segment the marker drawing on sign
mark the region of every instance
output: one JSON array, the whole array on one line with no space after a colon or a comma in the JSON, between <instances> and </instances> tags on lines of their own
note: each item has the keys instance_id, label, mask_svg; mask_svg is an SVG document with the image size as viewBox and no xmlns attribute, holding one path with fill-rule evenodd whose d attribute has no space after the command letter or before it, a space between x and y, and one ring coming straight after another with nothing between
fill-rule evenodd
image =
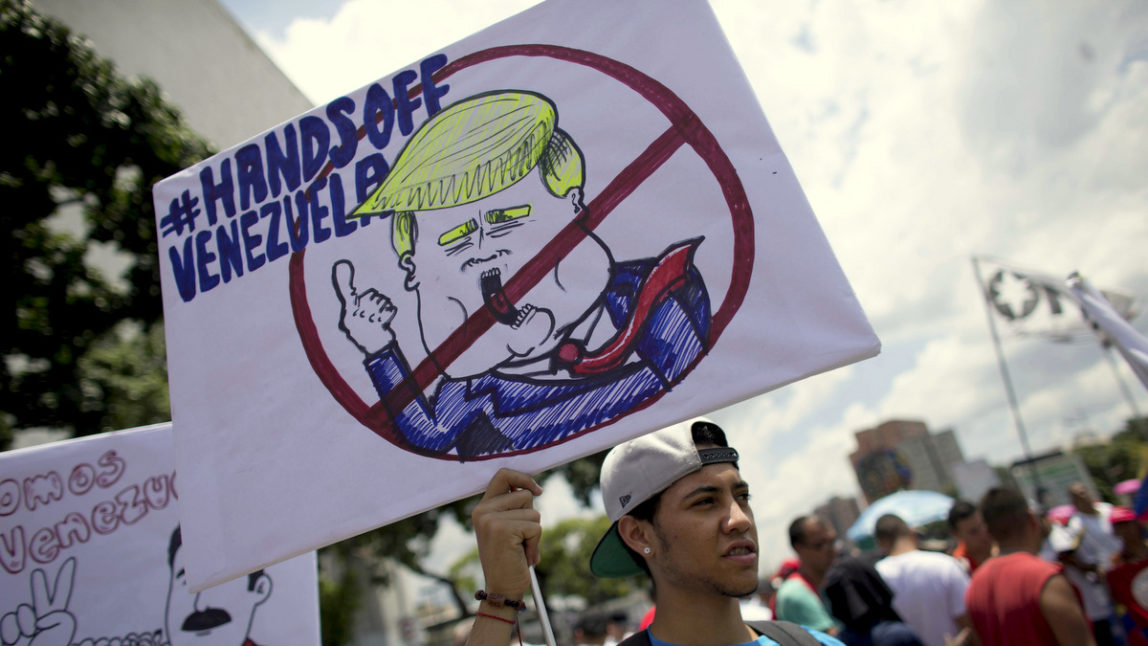
<instances>
[{"instance_id":1,"label":"marker drawing on sign","mask_svg":"<svg viewBox=\"0 0 1148 646\"><path fill-rule=\"evenodd\" d=\"M403 447L422 454L469 459L550 446L630 412L676 385L706 352L712 319L708 291L692 260L702 238L676 241L656 257L618 261L586 222L591 216L584 200L585 159L571 136L558 127L558 109L545 96L523 91L500 91L469 97L446 108L424 123L407 143L383 182L347 219L380 216L390 219L392 247L406 288L417 296L417 312L400 314L389 298L358 276L351 261L340 260L331 265L332 284L340 303L339 328L364 355L364 364ZM419 384L390 326L396 315L416 315L422 343L438 375L431 389ZM569 250L548 242L576 238Z\"/></svg>"}]
</instances>

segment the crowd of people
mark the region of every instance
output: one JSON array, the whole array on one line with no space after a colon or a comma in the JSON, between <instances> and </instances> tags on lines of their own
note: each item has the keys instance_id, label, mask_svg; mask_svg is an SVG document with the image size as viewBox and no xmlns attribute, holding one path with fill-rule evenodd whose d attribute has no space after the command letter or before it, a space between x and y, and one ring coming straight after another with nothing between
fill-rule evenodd
<instances>
[{"instance_id":1,"label":"crowd of people","mask_svg":"<svg viewBox=\"0 0 1148 646\"><path fill-rule=\"evenodd\" d=\"M874 527L878 553L870 557L837 554L835 530L816 515L798 517L789 528L790 541L798 559L783 564L777 573L776 617L810 626L837 636L848 645L1059 644L1146 645L1148 586L1148 548L1142 523L1130 509L1095 501L1081 482L1068 488L1074 511L1058 523L1035 509L1016 489L992 488L978 504L958 500L948 513L948 527L957 545L949 554L921 549L917 533L895 514L882 515Z\"/></svg>"},{"instance_id":2,"label":"crowd of people","mask_svg":"<svg viewBox=\"0 0 1148 646\"><path fill-rule=\"evenodd\" d=\"M636 633L606 636L603 620L588 618L579 624L578 643L629 646L816 646L1094 645L1148 646L1148 616L1140 602L1148 588L1148 550L1140 521L1131 510L1094 501L1082 484L1070 488L1075 511L1063 524L1050 521L1015 490L994 487L977 504L958 500L948 514L948 526L956 544L950 554L922 549L916 530L894 514L879 518L875 530L876 552L842 554L835 528L817 515L801 515L789 525L789 539L795 553L770 580L758 581L757 529L749 499L751 486L740 477L737 450L728 446L723 429L701 417L633 440L611 450L603 464L600 485L611 525L587 565L597 577L616 577L644 574L650 578L655 607ZM529 567L537 562L541 519L532 502L542 489L529 475L505 469L495 475L472 515L486 586L477 596L482 600L466 639L470 646L505 646L512 635L530 583Z\"/></svg>"}]
</instances>

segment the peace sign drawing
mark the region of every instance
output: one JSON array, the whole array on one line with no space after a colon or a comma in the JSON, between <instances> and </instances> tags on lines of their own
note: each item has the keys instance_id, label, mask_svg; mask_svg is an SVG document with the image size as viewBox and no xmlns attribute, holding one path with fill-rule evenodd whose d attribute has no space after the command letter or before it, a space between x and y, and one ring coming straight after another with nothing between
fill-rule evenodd
<instances>
[{"instance_id":1,"label":"peace sign drawing","mask_svg":"<svg viewBox=\"0 0 1148 646\"><path fill-rule=\"evenodd\" d=\"M70 646L76 631L76 620L68 610L76 567L76 557L70 557L60 566L53 583L49 586L44 569L38 568L32 572L31 579L32 605L21 604L14 610L0 617L0 642L5 646Z\"/></svg>"}]
</instances>

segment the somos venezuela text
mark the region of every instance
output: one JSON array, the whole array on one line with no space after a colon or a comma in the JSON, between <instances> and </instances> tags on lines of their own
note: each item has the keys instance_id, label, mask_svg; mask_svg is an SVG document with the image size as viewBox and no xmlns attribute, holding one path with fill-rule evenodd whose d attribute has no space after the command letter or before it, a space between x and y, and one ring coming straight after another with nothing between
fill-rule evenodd
<instances>
[{"instance_id":1,"label":"somos venezuela text","mask_svg":"<svg viewBox=\"0 0 1148 646\"><path fill-rule=\"evenodd\" d=\"M18 478L0 478L0 567L9 574L19 574L30 561L41 564L51 563L63 552L76 545L85 543L97 536L110 534L123 527L132 525L147 515L150 510L164 509L178 497L175 487L175 473L149 476L141 482L126 484L120 482L128 463L112 449L99 456L94 463L81 462L64 472L54 470ZM71 497L88 497L98 500L87 512L72 511L61 515L52 514L52 505Z\"/></svg>"}]
</instances>

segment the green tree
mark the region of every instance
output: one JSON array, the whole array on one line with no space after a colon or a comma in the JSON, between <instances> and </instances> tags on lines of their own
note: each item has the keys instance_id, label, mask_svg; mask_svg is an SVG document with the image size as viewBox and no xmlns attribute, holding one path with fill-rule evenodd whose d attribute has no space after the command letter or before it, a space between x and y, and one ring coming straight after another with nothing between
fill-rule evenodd
<instances>
[{"instance_id":1,"label":"green tree","mask_svg":"<svg viewBox=\"0 0 1148 646\"><path fill-rule=\"evenodd\" d=\"M451 517L468 531L473 531L469 513L481 496L472 496L416 515L349 539L343 543L352 544L357 553L373 553L378 559L389 558L421 575L441 581L452 587L458 597L459 593L468 596L474 592L473 577L453 568L444 573L426 569L423 564L430 551L430 544L437 531L439 521L445 517ZM536 480L543 485L552 476L560 474L566 478L575 497L585 506L589 506L591 497L596 490L600 467L607 452L603 451L537 475ZM375 583L386 584L386 574L372 575Z\"/></svg>"},{"instance_id":2,"label":"green tree","mask_svg":"<svg viewBox=\"0 0 1148 646\"><path fill-rule=\"evenodd\" d=\"M150 188L155 182L207 156L207 144L185 127L178 112L164 101L153 81L123 78L83 40L57 22L37 14L26 1L0 0L0 122L10 124L0 155L0 261L4 273L0 288L0 439L6 445L13 429L43 427L64 428L77 435L167 419L170 413L147 404L134 411L143 417L108 410L126 385L110 376L107 352L118 347L121 353L137 353L139 362L162 364L162 344L156 345L153 330L161 316L157 245ZM129 321L140 334L120 337ZM125 340L139 343L132 351L120 346ZM113 273L105 268L114 265L123 267ZM98 348L103 358L88 356Z\"/></svg>"},{"instance_id":3,"label":"green tree","mask_svg":"<svg viewBox=\"0 0 1148 646\"><path fill-rule=\"evenodd\" d=\"M591 606L624 596L642 587L643 576L607 579L594 577L588 574L589 562L597 543L611 525L607 516L600 515L592 518L574 518L563 520L544 531L540 547L541 560L536 570L546 595L574 596L584 599Z\"/></svg>"},{"instance_id":4,"label":"green tree","mask_svg":"<svg viewBox=\"0 0 1148 646\"><path fill-rule=\"evenodd\" d=\"M166 371L164 330L160 323L143 330L130 329L118 334L109 334L96 341L84 356L79 359L80 386L85 407L93 408L96 402L104 402L105 411L101 425L106 428L121 429L170 419L170 407Z\"/></svg>"},{"instance_id":5,"label":"green tree","mask_svg":"<svg viewBox=\"0 0 1148 646\"><path fill-rule=\"evenodd\" d=\"M321 643L325 646L343 646L352 642L352 629L354 616L360 605L360 580L355 568L345 566L349 562L353 545L346 541L324 549L329 553L333 553L342 567L337 568L338 572L328 572L323 566L324 559L320 559L319 588Z\"/></svg>"},{"instance_id":6,"label":"green tree","mask_svg":"<svg viewBox=\"0 0 1148 646\"><path fill-rule=\"evenodd\" d=\"M1075 448L1073 453L1080 458L1098 490L1101 499L1114 504L1118 499L1114 491L1115 486L1125 480L1142 477L1145 466L1145 454L1148 448L1143 429L1145 422L1145 418L1133 418L1126 421L1125 427L1113 435L1107 443Z\"/></svg>"}]
</instances>

